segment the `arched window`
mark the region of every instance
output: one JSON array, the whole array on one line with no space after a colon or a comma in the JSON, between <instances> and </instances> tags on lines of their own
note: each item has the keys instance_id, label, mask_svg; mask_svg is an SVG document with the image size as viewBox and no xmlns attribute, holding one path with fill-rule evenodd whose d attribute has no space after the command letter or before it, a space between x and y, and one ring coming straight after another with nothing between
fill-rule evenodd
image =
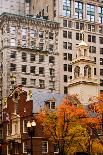
<instances>
[{"instance_id":1,"label":"arched window","mask_svg":"<svg viewBox=\"0 0 103 155\"><path fill-rule=\"evenodd\" d=\"M76 78L80 76L80 67L78 66L76 66L74 70L74 78Z\"/></svg>"},{"instance_id":2,"label":"arched window","mask_svg":"<svg viewBox=\"0 0 103 155\"><path fill-rule=\"evenodd\" d=\"M87 64L84 68L84 76L88 77L89 79L91 76L91 67L88 65Z\"/></svg>"}]
</instances>

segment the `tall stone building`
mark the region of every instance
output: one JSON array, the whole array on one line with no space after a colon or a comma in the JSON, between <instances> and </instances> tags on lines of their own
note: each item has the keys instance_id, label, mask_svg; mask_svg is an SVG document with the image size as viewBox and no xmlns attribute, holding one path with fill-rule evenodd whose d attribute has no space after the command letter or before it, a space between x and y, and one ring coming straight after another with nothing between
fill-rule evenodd
<instances>
[{"instance_id":1,"label":"tall stone building","mask_svg":"<svg viewBox=\"0 0 103 155\"><path fill-rule=\"evenodd\" d=\"M65 94L68 93L68 79L71 75L72 69L71 62L76 56L76 45L79 44L82 37L81 31L84 31L84 38L85 42L89 45L89 51L91 56L95 58L94 59L96 66L94 69L94 74L98 76L100 85L99 89L102 93L103 91L103 1L101 0L86 0L88 1L82 0L53 0L49 1L45 0L35 1L37 0L32 0L31 3L31 14L44 16L48 16L48 18L52 20L57 21L60 23L59 36L59 46L58 44L59 49L61 66L60 65L61 71L60 69L61 74L60 79L60 92Z\"/></svg>"}]
</instances>

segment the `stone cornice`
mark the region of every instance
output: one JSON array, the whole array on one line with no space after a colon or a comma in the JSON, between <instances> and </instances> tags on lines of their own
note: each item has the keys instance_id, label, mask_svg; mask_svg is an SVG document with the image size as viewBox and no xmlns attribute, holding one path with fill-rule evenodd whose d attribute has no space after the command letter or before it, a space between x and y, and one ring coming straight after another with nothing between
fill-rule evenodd
<instances>
[{"instance_id":1,"label":"stone cornice","mask_svg":"<svg viewBox=\"0 0 103 155\"><path fill-rule=\"evenodd\" d=\"M41 19L39 18L34 18L30 16L22 16L14 14L6 13L4 13L0 15L0 25L2 25L4 21L7 22L17 22L19 24L34 24L40 26L46 27L47 28L58 29L59 27L59 23L53 21Z\"/></svg>"}]
</instances>

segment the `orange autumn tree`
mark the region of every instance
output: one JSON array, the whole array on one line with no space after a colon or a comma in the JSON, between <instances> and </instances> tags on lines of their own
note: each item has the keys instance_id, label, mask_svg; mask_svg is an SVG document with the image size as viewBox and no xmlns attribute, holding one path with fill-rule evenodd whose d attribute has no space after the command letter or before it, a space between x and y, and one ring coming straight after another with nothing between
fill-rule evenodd
<instances>
[{"instance_id":1,"label":"orange autumn tree","mask_svg":"<svg viewBox=\"0 0 103 155\"><path fill-rule=\"evenodd\" d=\"M91 127L94 129L98 128L99 119L95 117L89 117L88 115L88 111L86 111L75 96L67 96L62 102L55 110L51 110L46 107L45 107L41 110L37 116L37 119L39 123L43 126L43 131L45 135L52 143L57 145L59 149L59 155L67 155L68 153L73 154L76 152L88 152L90 153L89 145L90 133Z\"/></svg>"}]
</instances>

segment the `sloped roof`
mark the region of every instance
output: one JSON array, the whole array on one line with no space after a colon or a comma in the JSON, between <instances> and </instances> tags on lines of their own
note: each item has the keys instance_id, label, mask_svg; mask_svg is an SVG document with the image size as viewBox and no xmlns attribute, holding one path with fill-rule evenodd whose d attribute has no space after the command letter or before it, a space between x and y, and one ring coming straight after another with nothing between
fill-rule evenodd
<instances>
[{"instance_id":1,"label":"sloped roof","mask_svg":"<svg viewBox=\"0 0 103 155\"><path fill-rule=\"evenodd\" d=\"M44 105L46 101L53 99L55 99L55 102L56 106L60 104L62 101L65 95L61 94L53 93L51 93L44 91L43 92L34 90L32 92L33 108L33 112L32 110L33 113L38 113L40 110Z\"/></svg>"}]
</instances>

